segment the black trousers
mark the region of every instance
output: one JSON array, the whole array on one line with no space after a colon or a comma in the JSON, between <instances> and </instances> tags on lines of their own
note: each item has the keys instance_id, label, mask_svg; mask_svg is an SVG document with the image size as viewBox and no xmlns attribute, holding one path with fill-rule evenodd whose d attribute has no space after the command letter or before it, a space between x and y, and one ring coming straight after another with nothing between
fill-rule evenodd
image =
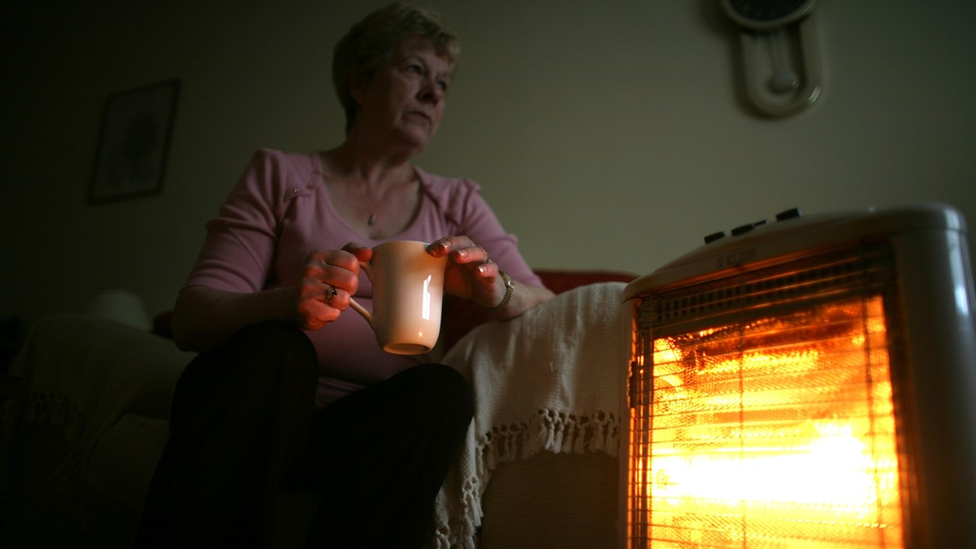
<instances>
[{"instance_id":1,"label":"black trousers","mask_svg":"<svg viewBox=\"0 0 976 549\"><path fill-rule=\"evenodd\" d=\"M320 491L324 496L305 547L352 548L419 548L431 531L434 498L460 448L473 413L473 399L467 381L453 369L436 363L413 367L385 381L352 394L317 412L312 405L317 381L317 358L310 341L300 330L283 323L263 323L244 329L219 350L199 355L185 370L175 390L170 423L171 438L154 474L135 547L143 548L166 547L248 548L271 547L276 506L281 486Z\"/></svg>"}]
</instances>

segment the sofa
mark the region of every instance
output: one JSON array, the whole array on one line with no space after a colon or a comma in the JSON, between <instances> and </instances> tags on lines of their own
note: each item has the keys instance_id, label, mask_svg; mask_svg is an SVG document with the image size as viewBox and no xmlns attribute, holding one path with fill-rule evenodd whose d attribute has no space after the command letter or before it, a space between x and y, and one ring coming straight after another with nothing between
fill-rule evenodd
<instances>
[{"instance_id":1,"label":"sofa","mask_svg":"<svg viewBox=\"0 0 976 549\"><path fill-rule=\"evenodd\" d=\"M623 286L635 276L623 272L538 270L545 284L559 295L554 300L510 322L490 322L483 311L447 296L439 352L443 360L469 377L475 389L478 409L465 450L438 497L436 529L430 545L439 549L548 548L602 548L616 545L618 493L620 397L629 323L622 300ZM38 322L31 330L10 371L23 385L22 396L2 402L0 449L0 546L10 549L25 547L128 547L134 535L151 476L168 436L167 423L171 395L182 369L195 355L178 350L168 335L168 314L159 315L153 334L103 318L77 314L57 314ZM302 532L315 510L315 493L283 493L276 547L302 547Z\"/></svg>"}]
</instances>

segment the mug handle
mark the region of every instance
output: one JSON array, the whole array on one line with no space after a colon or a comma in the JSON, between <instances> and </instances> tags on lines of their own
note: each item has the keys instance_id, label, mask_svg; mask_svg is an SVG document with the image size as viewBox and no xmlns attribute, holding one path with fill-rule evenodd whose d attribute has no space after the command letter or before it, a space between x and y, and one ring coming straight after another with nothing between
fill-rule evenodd
<instances>
[{"instance_id":1,"label":"mug handle","mask_svg":"<svg viewBox=\"0 0 976 549\"><path fill-rule=\"evenodd\" d=\"M367 321L371 327L375 330L375 328L372 314L359 304L351 297L349 305ZM368 278L372 281L372 265L368 262L360 262L360 266L366 273Z\"/></svg>"}]
</instances>

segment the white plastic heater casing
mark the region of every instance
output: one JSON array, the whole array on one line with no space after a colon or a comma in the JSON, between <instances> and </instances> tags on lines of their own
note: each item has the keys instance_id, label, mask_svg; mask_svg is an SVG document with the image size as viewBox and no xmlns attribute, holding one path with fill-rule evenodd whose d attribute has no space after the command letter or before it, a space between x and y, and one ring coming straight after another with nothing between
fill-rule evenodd
<instances>
[{"instance_id":1,"label":"white plastic heater casing","mask_svg":"<svg viewBox=\"0 0 976 549\"><path fill-rule=\"evenodd\" d=\"M685 255L626 286L625 299L637 303L641 297L706 281L713 281L742 272L853 245L885 242L892 250L904 337L891 344L901 346L898 354L905 357L909 398L912 428L905 434L914 465L919 517L912 517L912 533L904 546L909 549L940 549L971 546L976 535L976 303L964 216L950 206L925 204L900 208L825 215L802 216L748 227L737 236L724 236ZM627 448L621 448L621 548L627 549ZM628 421L624 421L623 445L629 440ZM622 418L630 417L625 409Z\"/></svg>"}]
</instances>

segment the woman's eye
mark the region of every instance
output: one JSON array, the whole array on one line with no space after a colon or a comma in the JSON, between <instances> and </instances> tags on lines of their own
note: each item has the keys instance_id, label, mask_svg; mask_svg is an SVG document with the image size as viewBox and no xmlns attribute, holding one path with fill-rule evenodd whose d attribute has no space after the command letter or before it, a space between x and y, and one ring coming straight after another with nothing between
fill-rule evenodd
<instances>
[{"instance_id":1,"label":"woman's eye","mask_svg":"<svg viewBox=\"0 0 976 549\"><path fill-rule=\"evenodd\" d=\"M445 81L438 81L437 85L443 92L447 92L449 87L449 84Z\"/></svg>"},{"instance_id":2,"label":"woman's eye","mask_svg":"<svg viewBox=\"0 0 976 549\"><path fill-rule=\"evenodd\" d=\"M421 66L414 64L412 64L408 66L408 71L413 73L416 74L422 74L423 70Z\"/></svg>"}]
</instances>

